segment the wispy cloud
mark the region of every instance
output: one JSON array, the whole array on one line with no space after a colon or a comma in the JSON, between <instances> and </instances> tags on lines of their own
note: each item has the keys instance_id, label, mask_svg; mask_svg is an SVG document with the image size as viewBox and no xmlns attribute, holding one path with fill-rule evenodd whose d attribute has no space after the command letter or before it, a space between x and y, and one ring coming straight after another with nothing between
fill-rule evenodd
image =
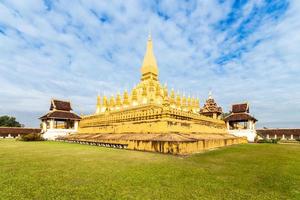
<instances>
[{"instance_id":1,"label":"wispy cloud","mask_svg":"<svg viewBox=\"0 0 300 200\"><path fill-rule=\"evenodd\" d=\"M107 95L131 88L140 78L139 70L143 57L148 31L152 31L155 52L160 70L160 80L182 92L198 95L203 103L211 88L217 101L227 112L230 104L248 100L251 105L251 111L259 120L260 126L298 126L300 119L300 84L299 80L300 70L300 2L296 0L274 0L224 1L218 0L184 1L138 1L132 0L121 3L117 1L95 1L91 0L81 1L30 0L26 1L10 0L2 0L0 6L0 114L13 114L29 127L38 125L37 117L47 111L50 98L54 97L71 100L77 113L93 113L97 93L106 93Z\"/></svg>"}]
</instances>

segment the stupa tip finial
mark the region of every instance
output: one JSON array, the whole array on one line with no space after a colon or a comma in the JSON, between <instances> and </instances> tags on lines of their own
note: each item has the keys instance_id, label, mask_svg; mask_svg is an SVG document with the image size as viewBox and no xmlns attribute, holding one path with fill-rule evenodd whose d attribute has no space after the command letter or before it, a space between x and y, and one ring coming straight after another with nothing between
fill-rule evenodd
<instances>
[{"instance_id":1,"label":"stupa tip finial","mask_svg":"<svg viewBox=\"0 0 300 200\"><path fill-rule=\"evenodd\" d=\"M148 40L151 41L152 39L151 29L149 29L148 36Z\"/></svg>"},{"instance_id":2,"label":"stupa tip finial","mask_svg":"<svg viewBox=\"0 0 300 200\"><path fill-rule=\"evenodd\" d=\"M212 91L210 89L209 93L209 97L207 98L212 99Z\"/></svg>"}]
</instances>

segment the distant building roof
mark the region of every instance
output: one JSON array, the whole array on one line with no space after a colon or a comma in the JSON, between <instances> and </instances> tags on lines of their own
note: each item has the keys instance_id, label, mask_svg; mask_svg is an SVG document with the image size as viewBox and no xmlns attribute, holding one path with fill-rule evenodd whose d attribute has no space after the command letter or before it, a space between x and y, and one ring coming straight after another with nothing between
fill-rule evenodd
<instances>
[{"instance_id":1,"label":"distant building roof","mask_svg":"<svg viewBox=\"0 0 300 200\"><path fill-rule=\"evenodd\" d=\"M66 120L65 119L75 120L79 120L82 118L76 114L72 112L62 111L51 111L45 115L39 118L42 120L45 119L62 119Z\"/></svg>"},{"instance_id":2,"label":"distant building roof","mask_svg":"<svg viewBox=\"0 0 300 200\"><path fill-rule=\"evenodd\" d=\"M81 117L74 113L73 114L71 104L69 101L65 101L54 99L52 99L51 102L50 108L50 112L49 112L38 119L44 120L47 119L73 120L80 120L81 118Z\"/></svg>"},{"instance_id":3,"label":"distant building roof","mask_svg":"<svg viewBox=\"0 0 300 200\"><path fill-rule=\"evenodd\" d=\"M51 101L50 110L57 110L70 111L72 110L71 105L72 104L68 101L65 101L54 99Z\"/></svg>"},{"instance_id":4,"label":"distant building roof","mask_svg":"<svg viewBox=\"0 0 300 200\"><path fill-rule=\"evenodd\" d=\"M226 121L233 122L240 122L245 121L252 120L256 122L257 120L257 119L250 115L249 112L249 104L247 103L243 103L239 104L233 104L232 106L232 110L230 114L231 115L226 116L224 120Z\"/></svg>"},{"instance_id":5,"label":"distant building roof","mask_svg":"<svg viewBox=\"0 0 300 200\"><path fill-rule=\"evenodd\" d=\"M300 136L300 128L277 128L275 129L258 129L256 130L257 134L258 134L262 136L266 136L267 134L270 135L284 135L282 134L287 135L289 135Z\"/></svg>"},{"instance_id":6,"label":"distant building roof","mask_svg":"<svg viewBox=\"0 0 300 200\"><path fill-rule=\"evenodd\" d=\"M246 121L251 120L256 121L258 120L249 114L247 113L232 113L228 116L224 118L226 119L223 120L228 121L237 122L242 121Z\"/></svg>"},{"instance_id":7,"label":"distant building roof","mask_svg":"<svg viewBox=\"0 0 300 200\"><path fill-rule=\"evenodd\" d=\"M242 113L246 112L249 113L249 107L248 103L243 103L241 104L233 104L232 107L232 113Z\"/></svg>"},{"instance_id":8,"label":"distant building roof","mask_svg":"<svg viewBox=\"0 0 300 200\"><path fill-rule=\"evenodd\" d=\"M41 131L41 129L39 128L31 128L15 127L0 127L0 136L8 136L9 133L12 136L16 136L20 134L21 135L32 133L40 133Z\"/></svg>"}]
</instances>

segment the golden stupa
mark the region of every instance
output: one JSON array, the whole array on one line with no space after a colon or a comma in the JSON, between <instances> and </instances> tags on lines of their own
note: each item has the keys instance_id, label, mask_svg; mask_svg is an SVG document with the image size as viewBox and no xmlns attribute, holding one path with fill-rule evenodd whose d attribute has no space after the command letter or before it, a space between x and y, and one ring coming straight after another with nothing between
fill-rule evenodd
<instances>
[{"instance_id":1,"label":"golden stupa","mask_svg":"<svg viewBox=\"0 0 300 200\"><path fill-rule=\"evenodd\" d=\"M153 50L153 46L151 36L149 36L147 43L147 48L141 68L141 80L129 93L125 91L122 96L118 94L109 98L103 95L102 100L100 96L97 97L97 102L96 111L93 115L82 116L77 134L68 136L64 138L70 141L85 142L91 142L97 145L116 147L138 150L152 151L165 153L182 154L186 154L200 151L211 148L246 142L245 138L241 138L228 134L224 121L219 119L208 117L200 114L200 106L199 99L184 96L184 95L175 94L174 90L169 91L166 85L161 85L158 78L159 71Z\"/></svg>"}]
</instances>

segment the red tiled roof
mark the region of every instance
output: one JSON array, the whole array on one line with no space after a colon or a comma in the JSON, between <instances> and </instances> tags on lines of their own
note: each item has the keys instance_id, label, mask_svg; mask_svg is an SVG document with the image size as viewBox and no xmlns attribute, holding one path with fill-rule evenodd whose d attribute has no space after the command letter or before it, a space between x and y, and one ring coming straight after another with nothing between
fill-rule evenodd
<instances>
[{"instance_id":1,"label":"red tiled roof","mask_svg":"<svg viewBox=\"0 0 300 200\"><path fill-rule=\"evenodd\" d=\"M39 128L30 128L14 127L0 127L0 136L8 136L8 134L11 134L13 136L17 136L18 134L22 135L23 134L36 133L40 133L41 131L41 129Z\"/></svg>"},{"instance_id":2,"label":"red tiled roof","mask_svg":"<svg viewBox=\"0 0 300 200\"><path fill-rule=\"evenodd\" d=\"M71 105L69 101L66 101L56 100L55 99L51 101L50 111L51 110L55 109L57 110L70 111L72 110Z\"/></svg>"},{"instance_id":3,"label":"red tiled roof","mask_svg":"<svg viewBox=\"0 0 300 200\"><path fill-rule=\"evenodd\" d=\"M257 134L264 136L269 135L275 135L275 134L279 136L284 134L285 135L289 135L300 136L300 128L291 129L285 128L287 129L283 128L280 128L276 129L258 129L256 130Z\"/></svg>"},{"instance_id":4,"label":"red tiled roof","mask_svg":"<svg viewBox=\"0 0 300 200\"><path fill-rule=\"evenodd\" d=\"M236 104L232 105L232 112L235 113L241 113L245 112L249 113L249 108L248 103L245 103L241 104Z\"/></svg>"},{"instance_id":5,"label":"red tiled roof","mask_svg":"<svg viewBox=\"0 0 300 200\"><path fill-rule=\"evenodd\" d=\"M226 121L243 121L252 120L257 121L257 119L256 119L247 113L233 113L223 119Z\"/></svg>"},{"instance_id":6,"label":"red tiled roof","mask_svg":"<svg viewBox=\"0 0 300 200\"><path fill-rule=\"evenodd\" d=\"M72 112L62 111L52 111L50 112L45 115L39 118L42 120L45 119L50 119L48 118L55 119L66 119L75 120L79 120L82 118L76 114Z\"/></svg>"}]
</instances>

